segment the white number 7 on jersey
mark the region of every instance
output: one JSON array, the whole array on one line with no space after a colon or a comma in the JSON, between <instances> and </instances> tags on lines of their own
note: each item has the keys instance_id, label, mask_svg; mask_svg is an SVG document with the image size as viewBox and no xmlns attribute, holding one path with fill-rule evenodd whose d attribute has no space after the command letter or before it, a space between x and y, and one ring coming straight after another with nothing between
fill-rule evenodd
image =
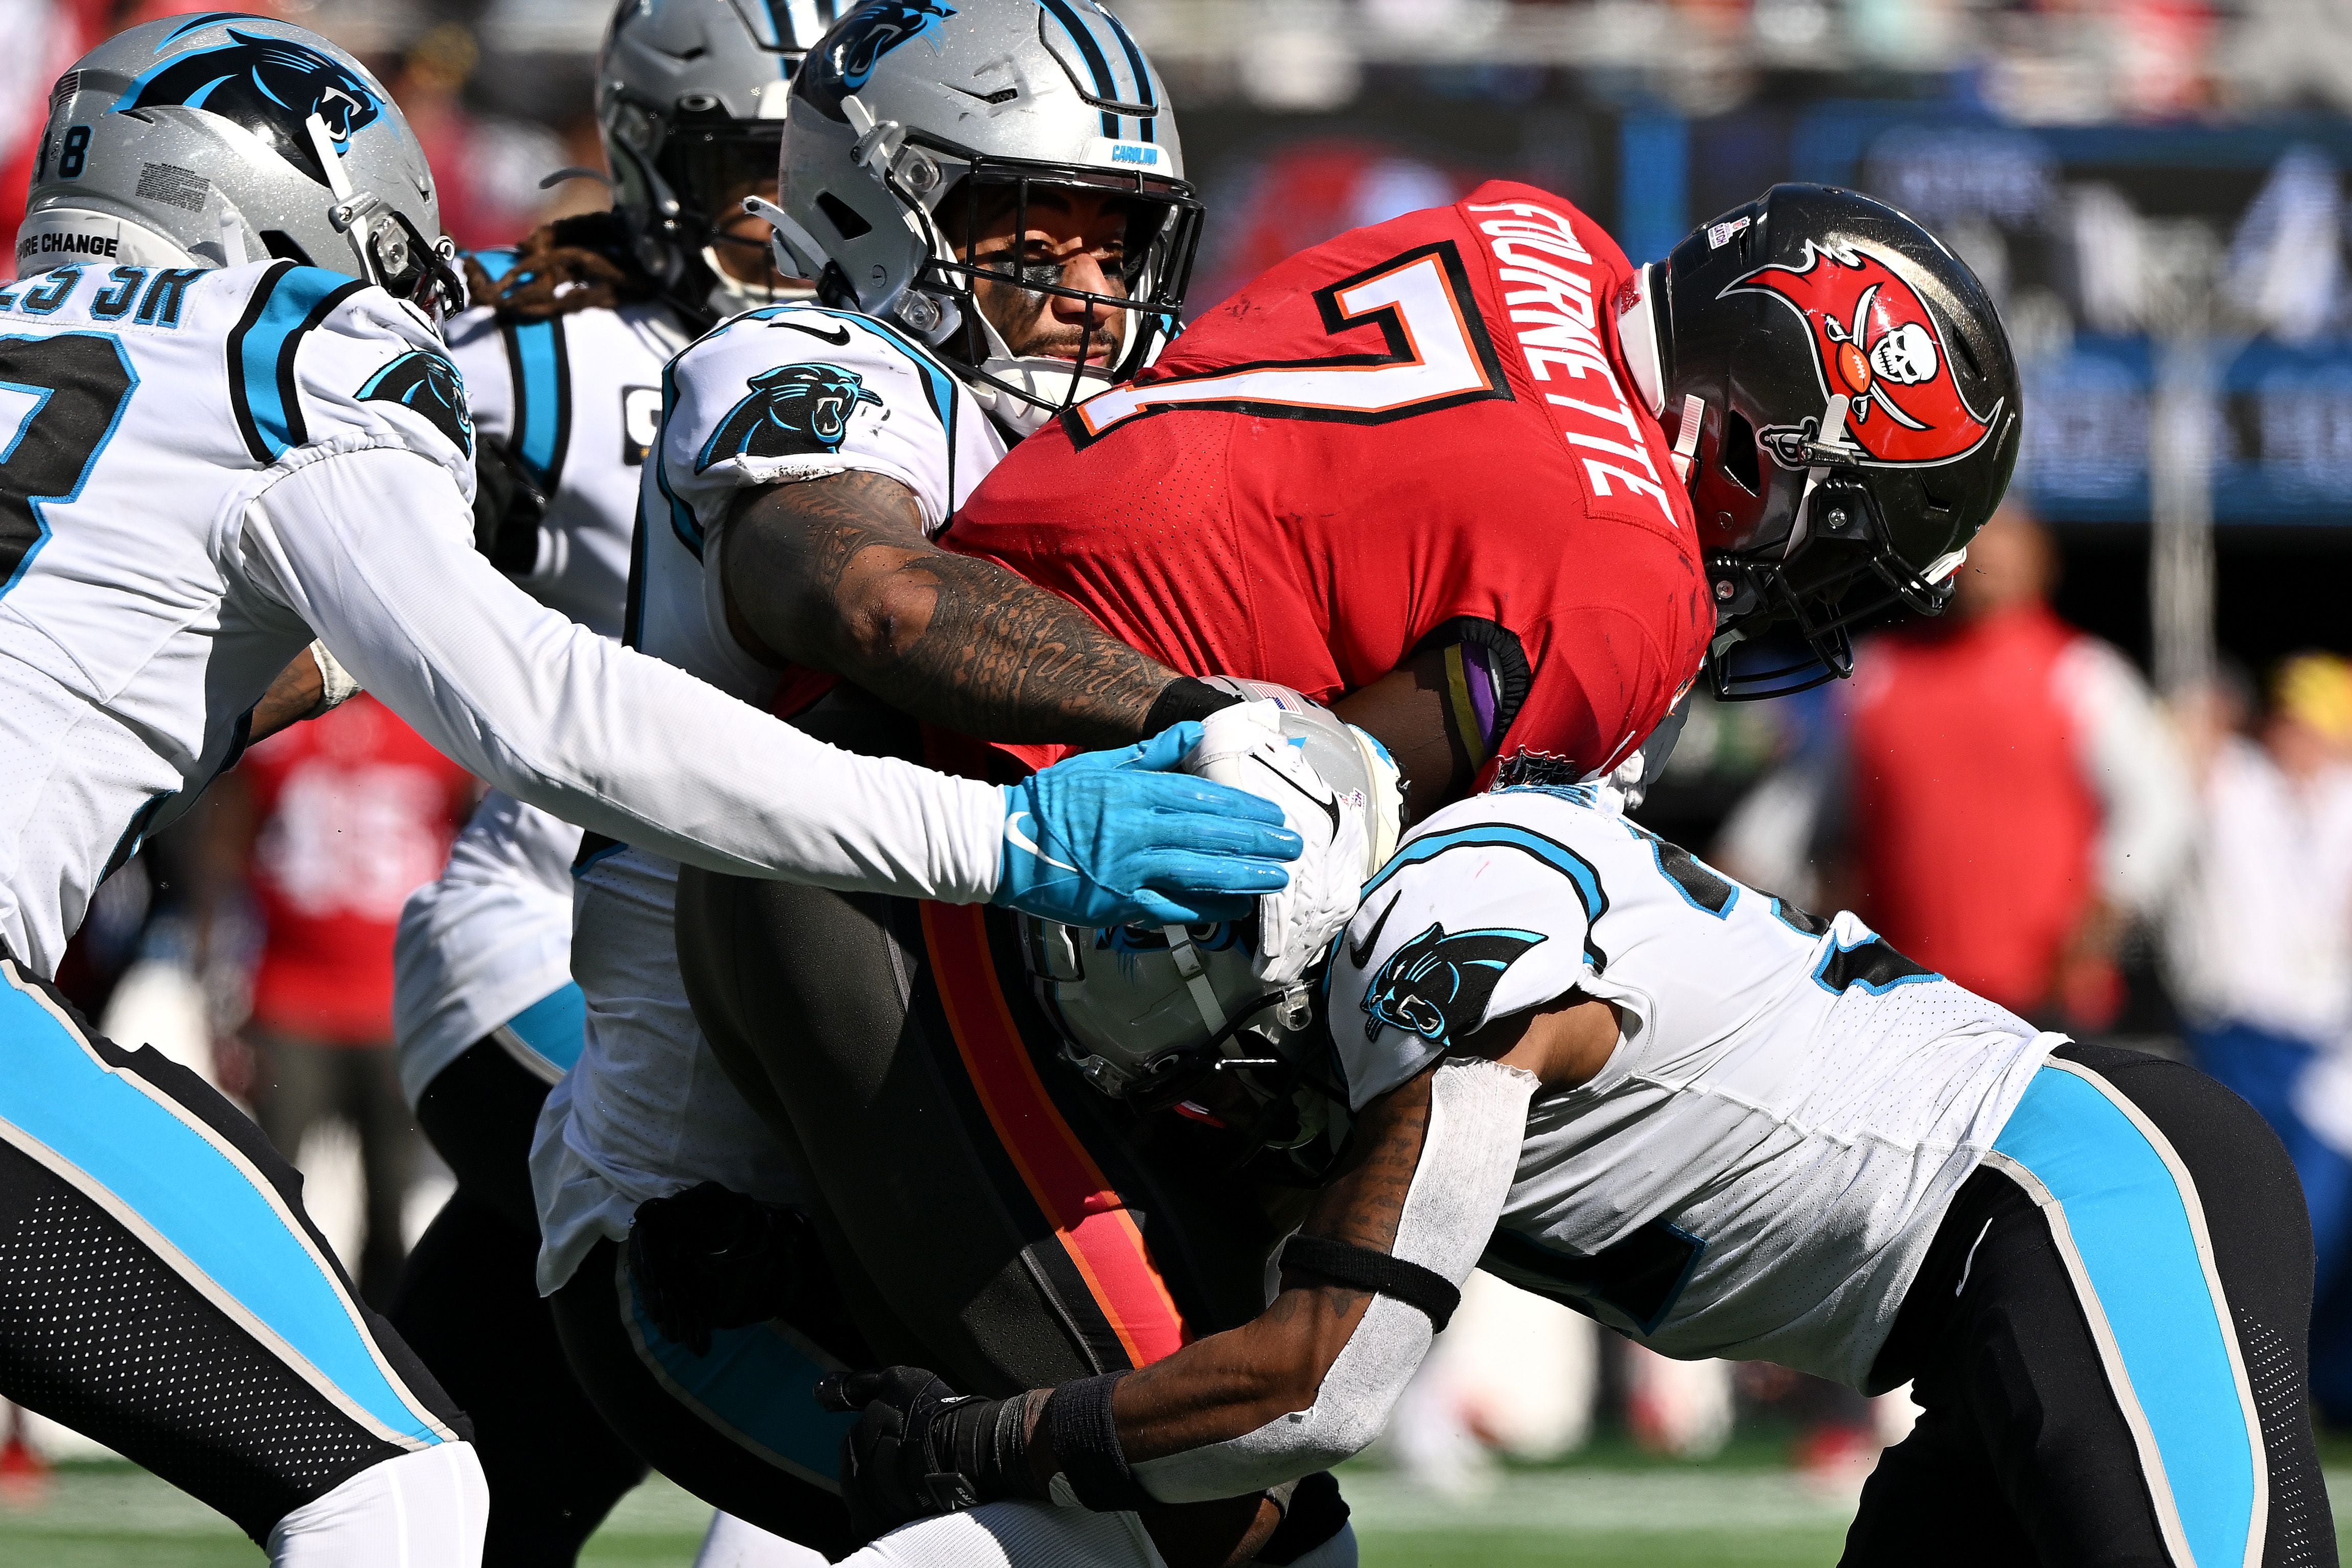
<instances>
[{"instance_id":1,"label":"white number 7 on jersey","mask_svg":"<svg viewBox=\"0 0 2352 1568\"><path fill-rule=\"evenodd\" d=\"M1316 292L1328 332L1376 326L1386 339L1386 352L1234 366L1215 373L1109 390L1072 409L1066 422L1075 445L1083 447L1120 425L1149 415L1191 408L1242 412L1270 417L1379 424L1480 399L1512 397L1454 245L1442 241L1414 249Z\"/></svg>"}]
</instances>

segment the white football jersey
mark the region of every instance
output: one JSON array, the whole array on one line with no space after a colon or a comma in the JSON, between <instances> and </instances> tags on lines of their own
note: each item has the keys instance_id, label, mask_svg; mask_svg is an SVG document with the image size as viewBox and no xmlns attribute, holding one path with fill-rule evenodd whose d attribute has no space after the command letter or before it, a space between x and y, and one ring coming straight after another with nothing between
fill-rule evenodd
<instances>
[{"instance_id":1,"label":"white football jersey","mask_svg":"<svg viewBox=\"0 0 2352 1568\"><path fill-rule=\"evenodd\" d=\"M255 567L256 534L270 526L247 505L307 456L385 448L419 457L439 479L439 515L415 518L418 530L456 523L472 489L471 437L457 378L430 322L409 307L340 274L281 262L215 271L73 265L0 288L0 427L5 427L6 481L0 511L0 943L42 975L51 974L97 884L237 757L251 705L313 634Z\"/></svg>"},{"instance_id":2,"label":"white football jersey","mask_svg":"<svg viewBox=\"0 0 2352 1568\"><path fill-rule=\"evenodd\" d=\"M913 495L927 532L936 533L1006 452L1002 437L963 384L917 342L871 318L809 305L783 305L740 314L699 340L672 362L665 384L659 450L641 483L639 602L632 607L629 642L746 700L765 704L777 673L753 659L728 632L718 574L702 570L719 547L729 511L742 489L861 469L898 479Z\"/></svg>"},{"instance_id":3,"label":"white football jersey","mask_svg":"<svg viewBox=\"0 0 2352 1568\"><path fill-rule=\"evenodd\" d=\"M514 579L539 601L610 637L622 631L640 471L658 434L661 375L667 360L691 339L667 305L646 303L580 310L538 321L502 319L489 308L472 309L451 322L446 334L479 437L505 441L547 500L531 567ZM483 802L454 846L443 876L410 897L396 936L394 1020L402 1082L412 1104L443 1068L518 1013L569 983L572 892L569 868L580 845L581 830L494 791ZM513 265L513 252L488 252L477 258L494 280Z\"/></svg>"},{"instance_id":4,"label":"white football jersey","mask_svg":"<svg viewBox=\"0 0 2352 1568\"><path fill-rule=\"evenodd\" d=\"M1371 884L1332 964L1330 1030L1354 1106L1401 1084L1487 1022L1577 992L1616 1004L1624 1027L1614 1053L1592 1082L1538 1097L1530 1108L1517 1173L1482 1266L1519 1285L1549 1295L1670 1356L1766 1359L1860 1387L1953 1194L1990 1144L2057 1038L1902 957L1848 912L1827 921L1742 886L1608 808L1591 787L1507 789L1455 805L1418 826Z\"/></svg>"},{"instance_id":5,"label":"white football jersey","mask_svg":"<svg viewBox=\"0 0 2352 1568\"><path fill-rule=\"evenodd\" d=\"M100 879L236 757L251 708L289 659L315 637L430 743L495 786L603 832L718 868L965 900L991 896L1001 868L1003 798L994 788L839 752L771 721L747 722L741 706L670 668L614 646L531 601L473 551L473 436L461 383L429 318L376 289L326 270L275 262L212 271L70 266L0 288L0 422L11 429L0 449L0 942L41 975L50 973Z\"/></svg>"},{"instance_id":6,"label":"white football jersey","mask_svg":"<svg viewBox=\"0 0 2352 1568\"><path fill-rule=\"evenodd\" d=\"M676 357L666 373L659 447L641 479L636 588L627 641L751 703L768 703L778 674L743 650L727 627L717 556L730 511L743 489L862 469L898 480L912 494L927 531L935 533L1005 453L1003 438L961 381L915 341L873 319L804 304L758 309L730 320ZM671 921L677 867L658 855L635 847L594 855L580 868L573 973L587 999L587 1042L579 1064L550 1098L532 1157L543 1235L539 1282L545 1292L560 1287L599 1237L623 1237L638 1203L711 1180L775 1203L793 1201L798 1181L695 1026L676 962Z\"/></svg>"}]
</instances>

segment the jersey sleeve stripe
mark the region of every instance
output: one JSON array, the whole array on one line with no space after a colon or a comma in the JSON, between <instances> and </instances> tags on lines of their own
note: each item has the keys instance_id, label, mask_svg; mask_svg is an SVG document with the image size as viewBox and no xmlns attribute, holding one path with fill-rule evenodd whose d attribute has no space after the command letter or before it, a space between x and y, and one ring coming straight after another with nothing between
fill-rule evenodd
<instances>
[{"instance_id":1,"label":"jersey sleeve stripe","mask_svg":"<svg viewBox=\"0 0 2352 1568\"><path fill-rule=\"evenodd\" d=\"M1453 849L1467 847L1511 850L1526 854L1560 873L1575 889L1585 915L1587 930L1583 949L1595 974L1605 971L1607 957L1595 940L1592 929L1609 908L1609 899L1593 865L1567 846L1530 830L1505 824L1488 824L1430 835L1405 843L1387 866L1362 889L1364 900L1401 871Z\"/></svg>"},{"instance_id":2,"label":"jersey sleeve stripe","mask_svg":"<svg viewBox=\"0 0 2352 1568\"><path fill-rule=\"evenodd\" d=\"M547 494L555 492L568 449L572 413L567 338L560 317L531 322L505 321L500 325L508 351L515 404L514 428L517 433L517 454Z\"/></svg>"},{"instance_id":3,"label":"jersey sleeve stripe","mask_svg":"<svg viewBox=\"0 0 2352 1568\"><path fill-rule=\"evenodd\" d=\"M295 358L303 334L318 325L348 297L367 285L327 269L286 264L268 271L257 286L226 345L232 405L241 434L256 461L266 464L308 439L295 379Z\"/></svg>"},{"instance_id":4,"label":"jersey sleeve stripe","mask_svg":"<svg viewBox=\"0 0 2352 1568\"><path fill-rule=\"evenodd\" d=\"M470 253L474 260L481 268L485 276L494 284L501 283L518 262L520 253L512 248L479 250ZM490 302L486 300L472 300L473 305L485 305Z\"/></svg>"}]
</instances>

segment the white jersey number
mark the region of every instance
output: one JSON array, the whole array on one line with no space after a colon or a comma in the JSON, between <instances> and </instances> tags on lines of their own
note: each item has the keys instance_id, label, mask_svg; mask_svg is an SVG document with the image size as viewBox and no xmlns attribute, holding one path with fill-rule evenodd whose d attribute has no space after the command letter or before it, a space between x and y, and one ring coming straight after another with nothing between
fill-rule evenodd
<instances>
[{"instance_id":1,"label":"white jersey number","mask_svg":"<svg viewBox=\"0 0 2352 1568\"><path fill-rule=\"evenodd\" d=\"M1416 248L1316 292L1328 332L1377 327L1386 341L1386 351L1233 367L1208 374L1115 388L1087 401L1070 413L1069 428L1075 443L1082 447L1118 426L1159 412L1208 408L1276 417L1378 424L1477 400L1511 397L1458 252L1449 241Z\"/></svg>"}]
</instances>

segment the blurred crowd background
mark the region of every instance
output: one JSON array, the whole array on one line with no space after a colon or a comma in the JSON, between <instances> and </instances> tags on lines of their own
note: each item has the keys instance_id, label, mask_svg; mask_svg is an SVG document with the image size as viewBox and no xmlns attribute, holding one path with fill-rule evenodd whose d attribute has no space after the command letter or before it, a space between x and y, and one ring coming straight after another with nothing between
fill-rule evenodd
<instances>
[{"instance_id":1,"label":"blurred crowd background","mask_svg":"<svg viewBox=\"0 0 2352 1568\"><path fill-rule=\"evenodd\" d=\"M1604 220L1635 261L1660 258L1688 227L1785 178L1853 185L1906 207L1973 266L2002 307L2025 374L2027 433L2011 508L1981 536L1946 621L1874 636L1853 680L1773 704L1698 707L1643 815L1729 871L1807 905L1856 908L1903 950L2051 1027L2192 1058L2252 1100L2283 1133L2306 1184L2321 1261L2314 1390L2326 1421L2352 1426L2352 312L2345 172L2352 163L2352 6L2336 0L1114 0L1171 86L1209 227L1190 299L1197 310L1297 248L1508 174L1561 192ZM215 797L102 888L62 981L117 1038L154 1041L244 1098L310 1174L313 1208L372 1297L447 1188L401 1107L389 1068L389 935L404 891L436 873L470 787L381 708L358 703L256 752ZM1767 1367L1682 1366L1597 1337L1580 1318L1482 1277L1391 1433L1391 1456L1433 1487L1475 1490L1502 1458L1545 1460L1603 1441L1697 1458L1745 1434L1839 1483L1908 1423L1901 1394L1871 1403ZM446 226L466 247L509 242L549 216L604 205L591 94L605 0L297 0L274 8L370 58L416 128L441 178ZM1 0L0 231L15 226L51 79L86 47L121 26L197 5ZM814 23L830 0L739 0Z\"/></svg>"}]
</instances>

